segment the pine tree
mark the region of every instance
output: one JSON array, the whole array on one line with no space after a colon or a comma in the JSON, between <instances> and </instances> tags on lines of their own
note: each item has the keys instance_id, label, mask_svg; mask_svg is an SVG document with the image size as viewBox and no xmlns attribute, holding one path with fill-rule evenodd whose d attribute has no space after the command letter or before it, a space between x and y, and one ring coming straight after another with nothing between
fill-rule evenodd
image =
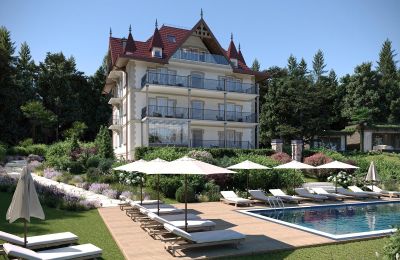
<instances>
[{"instance_id":1,"label":"pine tree","mask_svg":"<svg viewBox=\"0 0 400 260\"><path fill-rule=\"evenodd\" d=\"M291 74L289 75L296 76L298 71L298 66L296 57L295 57L291 54L288 59L288 65L287 63L288 73Z\"/></svg>"},{"instance_id":2,"label":"pine tree","mask_svg":"<svg viewBox=\"0 0 400 260\"><path fill-rule=\"evenodd\" d=\"M313 59L313 70L314 80L317 81L318 81L323 74L327 72L328 71L324 70L326 66L323 52L320 50L318 50Z\"/></svg>"},{"instance_id":3,"label":"pine tree","mask_svg":"<svg viewBox=\"0 0 400 260\"><path fill-rule=\"evenodd\" d=\"M255 58L251 67L251 69L254 71L258 71L256 72L260 71L260 64L258 60L256 59L258 58Z\"/></svg>"},{"instance_id":4,"label":"pine tree","mask_svg":"<svg viewBox=\"0 0 400 260\"><path fill-rule=\"evenodd\" d=\"M304 76L308 73L308 70L306 61L304 59L303 57L298 65L298 71L299 75Z\"/></svg>"},{"instance_id":5,"label":"pine tree","mask_svg":"<svg viewBox=\"0 0 400 260\"><path fill-rule=\"evenodd\" d=\"M395 57L397 54L396 55L393 49L392 51L392 44L390 40L386 38L386 40L383 44L381 50L379 54L379 58L377 70L380 73L385 77L395 77L396 73L396 64Z\"/></svg>"}]
</instances>

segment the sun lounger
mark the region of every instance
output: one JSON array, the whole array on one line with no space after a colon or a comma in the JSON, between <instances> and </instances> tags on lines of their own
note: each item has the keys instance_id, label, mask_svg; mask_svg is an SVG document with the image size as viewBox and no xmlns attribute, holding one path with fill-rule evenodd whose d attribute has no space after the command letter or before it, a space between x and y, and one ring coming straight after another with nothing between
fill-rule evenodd
<instances>
[{"instance_id":1,"label":"sun lounger","mask_svg":"<svg viewBox=\"0 0 400 260\"><path fill-rule=\"evenodd\" d=\"M152 221L141 224L141 227L145 229L152 236L157 234L164 233L166 233L159 229L164 229L164 224L169 224L178 228L185 229L185 219L175 220L166 220L163 216L159 216L153 213L149 213L148 216ZM216 225L213 221L202 219L187 219L187 226L188 230L193 231L199 231L210 230L214 229Z\"/></svg>"},{"instance_id":2,"label":"sun lounger","mask_svg":"<svg viewBox=\"0 0 400 260\"><path fill-rule=\"evenodd\" d=\"M298 205L301 201L305 200L304 198L297 196L291 196L286 194L280 189L269 189L269 190L273 196L279 198L283 200L283 201L290 202L298 203Z\"/></svg>"},{"instance_id":3,"label":"sun lounger","mask_svg":"<svg viewBox=\"0 0 400 260\"><path fill-rule=\"evenodd\" d=\"M383 190L380 188L374 185L375 186L370 185L369 186L365 186L369 189L374 192L377 192L384 196L389 196L391 199L393 196L400 197L400 192L396 191L391 191Z\"/></svg>"},{"instance_id":4,"label":"sun lounger","mask_svg":"<svg viewBox=\"0 0 400 260\"><path fill-rule=\"evenodd\" d=\"M222 191L220 192L223 197L223 198L219 199L223 202L229 204L233 204L237 207L239 205L245 205L250 206L252 202L251 201L251 200L238 197L233 191Z\"/></svg>"},{"instance_id":5,"label":"sun lounger","mask_svg":"<svg viewBox=\"0 0 400 260\"><path fill-rule=\"evenodd\" d=\"M354 192L363 193L367 195L372 198L380 198L381 196L381 194L377 192L372 192L364 191L358 187L356 186L349 186L348 188Z\"/></svg>"},{"instance_id":6,"label":"sun lounger","mask_svg":"<svg viewBox=\"0 0 400 260\"><path fill-rule=\"evenodd\" d=\"M326 196L320 195L311 193L307 190L304 188L295 188L295 192L301 197L307 198L312 200L315 201L324 201L330 199Z\"/></svg>"},{"instance_id":7,"label":"sun lounger","mask_svg":"<svg viewBox=\"0 0 400 260\"><path fill-rule=\"evenodd\" d=\"M133 201L121 195L120 198L122 201L122 202L118 204L121 210L123 210L127 208L131 208L131 203L133 203L145 205L157 205L157 200L143 200L142 202L140 201ZM160 201L160 204L163 204L163 201Z\"/></svg>"},{"instance_id":8,"label":"sun lounger","mask_svg":"<svg viewBox=\"0 0 400 260\"><path fill-rule=\"evenodd\" d=\"M96 258L101 257L103 250L91 244L85 244L65 247L47 250L37 252L18 246L7 243L4 243L3 247L5 254L10 258L14 258L34 260L57 260L80 259L92 259Z\"/></svg>"},{"instance_id":9,"label":"sun lounger","mask_svg":"<svg viewBox=\"0 0 400 260\"><path fill-rule=\"evenodd\" d=\"M238 247L241 242L245 240L245 235L235 231L231 230L219 230L200 232L188 233L183 230L176 227L168 224L164 224L164 228L177 237L173 238L167 238L163 240L165 244L165 249L169 252L175 257L176 250L181 249L186 249L198 247L205 247L210 246L232 244Z\"/></svg>"},{"instance_id":10,"label":"sun lounger","mask_svg":"<svg viewBox=\"0 0 400 260\"><path fill-rule=\"evenodd\" d=\"M337 192L340 194L344 195L349 196L356 199L365 199L370 197L370 196L364 193L357 192L353 192L346 189L342 187L337 187Z\"/></svg>"},{"instance_id":11,"label":"sun lounger","mask_svg":"<svg viewBox=\"0 0 400 260\"><path fill-rule=\"evenodd\" d=\"M35 236L27 237L27 248L34 249L38 249L51 247L65 245L69 245L77 243L79 237L70 232L63 232L61 233L57 233ZM0 240L16 245L20 246L24 246L24 239L20 237L6 232L0 231Z\"/></svg>"},{"instance_id":12,"label":"sun lounger","mask_svg":"<svg viewBox=\"0 0 400 260\"><path fill-rule=\"evenodd\" d=\"M271 204L275 205L275 204L279 205L279 203L283 203L279 198L272 196L266 196L264 192L260 190L249 190L249 193L252 199L255 200L263 202L267 204L267 203L271 205Z\"/></svg>"},{"instance_id":13,"label":"sun lounger","mask_svg":"<svg viewBox=\"0 0 400 260\"><path fill-rule=\"evenodd\" d=\"M329 199L338 200L343 200L349 197L346 196L341 194L331 193L327 192L326 190L322 188L319 188L315 187L317 188L312 188L312 189L316 194L328 197Z\"/></svg>"}]
</instances>

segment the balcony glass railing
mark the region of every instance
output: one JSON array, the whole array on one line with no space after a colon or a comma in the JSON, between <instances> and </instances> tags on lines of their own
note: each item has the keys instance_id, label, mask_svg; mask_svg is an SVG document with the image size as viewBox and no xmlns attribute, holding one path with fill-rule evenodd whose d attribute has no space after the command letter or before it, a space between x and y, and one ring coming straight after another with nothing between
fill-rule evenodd
<instances>
[{"instance_id":1,"label":"balcony glass railing","mask_svg":"<svg viewBox=\"0 0 400 260\"><path fill-rule=\"evenodd\" d=\"M222 55L211 54L207 53L203 53L188 51L182 49L178 49L172 56L173 59L187 60L199 62L215 64L224 65L228 65L230 64L228 60Z\"/></svg>"},{"instance_id":2,"label":"balcony glass railing","mask_svg":"<svg viewBox=\"0 0 400 260\"><path fill-rule=\"evenodd\" d=\"M201 77L189 75L190 76L183 76L168 74L163 74L155 72L149 71L142 77L141 84L143 88L147 84L151 84L171 86L180 87L201 89L223 91L243 93L253 94L257 94L257 87L253 84L243 83L235 81L221 79L221 80L212 79L208 79Z\"/></svg>"},{"instance_id":3,"label":"balcony glass railing","mask_svg":"<svg viewBox=\"0 0 400 260\"><path fill-rule=\"evenodd\" d=\"M227 148L248 149L253 149L254 147L251 142L247 141L238 141L210 140L200 140L192 139L190 142L190 147L205 148ZM149 142L149 146L169 146L182 147L186 147L189 145L181 143L161 142Z\"/></svg>"},{"instance_id":4,"label":"balcony glass railing","mask_svg":"<svg viewBox=\"0 0 400 260\"><path fill-rule=\"evenodd\" d=\"M122 118L118 116L113 116L111 117L110 117L109 121L109 125L122 125Z\"/></svg>"},{"instance_id":5,"label":"balcony glass railing","mask_svg":"<svg viewBox=\"0 0 400 260\"><path fill-rule=\"evenodd\" d=\"M149 106L147 112L147 107L142 108L142 118L149 117L171 118L204 120L221 121L244 122L251 123L256 123L256 117L255 113L246 112L228 111L225 113L221 110L201 109L177 107L155 106Z\"/></svg>"}]
</instances>

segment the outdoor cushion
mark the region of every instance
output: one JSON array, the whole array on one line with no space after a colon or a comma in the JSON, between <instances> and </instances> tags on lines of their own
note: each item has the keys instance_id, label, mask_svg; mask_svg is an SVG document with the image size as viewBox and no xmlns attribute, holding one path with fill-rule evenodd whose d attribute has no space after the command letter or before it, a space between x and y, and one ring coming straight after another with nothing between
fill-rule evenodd
<instances>
[{"instance_id":1,"label":"outdoor cushion","mask_svg":"<svg viewBox=\"0 0 400 260\"><path fill-rule=\"evenodd\" d=\"M250 195L254 198L260 200L268 200L268 197L260 190L249 190Z\"/></svg>"},{"instance_id":2,"label":"outdoor cushion","mask_svg":"<svg viewBox=\"0 0 400 260\"><path fill-rule=\"evenodd\" d=\"M164 224L164 228L170 232L180 237L187 239L187 240L195 242L196 241L192 238L190 233L186 232L183 230L172 225L168 224Z\"/></svg>"},{"instance_id":3,"label":"outdoor cushion","mask_svg":"<svg viewBox=\"0 0 400 260\"><path fill-rule=\"evenodd\" d=\"M159 211L160 213L165 214L181 213L184 212L180 209L174 208L160 208ZM148 209L144 208L140 208L140 211L141 213L146 215L148 212L157 213L159 209L155 208Z\"/></svg>"},{"instance_id":4,"label":"outdoor cushion","mask_svg":"<svg viewBox=\"0 0 400 260\"><path fill-rule=\"evenodd\" d=\"M10 256L26 259L33 260L64 260L78 258L83 258L93 256L97 256L101 255L102 251L101 249L91 244L86 244L59 248L37 252L18 246L6 243L3 246L5 253Z\"/></svg>"},{"instance_id":5,"label":"outdoor cushion","mask_svg":"<svg viewBox=\"0 0 400 260\"><path fill-rule=\"evenodd\" d=\"M168 221L183 220L185 219L185 214L174 214L172 215L163 215L162 218ZM197 215L191 214L187 214L187 219L190 220L201 219L201 217ZM151 214L155 214L153 213L148 213Z\"/></svg>"},{"instance_id":6,"label":"outdoor cushion","mask_svg":"<svg viewBox=\"0 0 400 260\"><path fill-rule=\"evenodd\" d=\"M378 192L382 194L387 194L400 195L400 192L396 191L393 191L383 190L377 186L374 186L371 185L367 186L367 188L374 192Z\"/></svg>"},{"instance_id":7,"label":"outdoor cushion","mask_svg":"<svg viewBox=\"0 0 400 260\"><path fill-rule=\"evenodd\" d=\"M221 191L222 196L227 199L229 198L230 199L235 198L239 198L236 193L235 193L232 191Z\"/></svg>"},{"instance_id":8,"label":"outdoor cushion","mask_svg":"<svg viewBox=\"0 0 400 260\"><path fill-rule=\"evenodd\" d=\"M309 193L306 189L302 188L296 188L295 191L298 195L305 197L320 200L318 199L323 200L328 199L328 197L321 195Z\"/></svg>"},{"instance_id":9,"label":"outdoor cushion","mask_svg":"<svg viewBox=\"0 0 400 260\"><path fill-rule=\"evenodd\" d=\"M47 235L32 236L27 238L27 246L30 247L36 247L40 245L52 244L65 242L66 244L76 242L79 238L74 234L70 232L61 232L63 233L45 234ZM23 246L24 244L24 239L14 235L1 231L0 232L0 239L16 245L20 245Z\"/></svg>"},{"instance_id":10,"label":"outdoor cushion","mask_svg":"<svg viewBox=\"0 0 400 260\"><path fill-rule=\"evenodd\" d=\"M381 194L377 192L372 192L364 191L360 188L356 186L349 186L348 188L354 192L357 192L367 194L373 196L380 196Z\"/></svg>"}]
</instances>

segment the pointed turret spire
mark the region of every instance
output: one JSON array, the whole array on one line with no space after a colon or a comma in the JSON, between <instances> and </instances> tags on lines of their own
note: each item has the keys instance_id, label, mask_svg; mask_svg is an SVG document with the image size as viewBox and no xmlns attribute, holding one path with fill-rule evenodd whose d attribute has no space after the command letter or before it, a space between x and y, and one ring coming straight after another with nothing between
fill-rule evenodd
<instances>
[{"instance_id":1,"label":"pointed turret spire","mask_svg":"<svg viewBox=\"0 0 400 260\"><path fill-rule=\"evenodd\" d=\"M202 20L203 18L203 9L201 7L201 11L200 14Z\"/></svg>"},{"instance_id":2,"label":"pointed turret spire","mask_svg":"<svg viewBox=\"0 0 400 260\"><path fill-rule=\"evenodd\" d=\"M238 49L238 60L240 61L245 65L246 65L243 55L242 55L240 43L239 42Z\"/></svg>"},{"instance_id":3,"label":"pointed turret spire","mask_svg":"<svg viewBox=\"0 0 400 260\"><path fill-rule=\"evenodd\" d=\"M155 28L158 28L158 24L157 17L155 23Z\"/></svg>"},{"instance_id":4,"label":"pointed turret spire","mask_svg":"<svg viewBox=\"0 0 400 260\"><path fill-rule=\"evenodd\" d=\"M154 33L153 35L150 42L149 47L150 50L155 47L162 48L163 48L163 44L161 35L158 29L158 23L156 18L156 20Z\"/></svg>"},{"instance_id":5,"label":"pointed turret spire","mask_svg":"<svg viewBox=\"0 0 400 260\"><path fill-rule=\"evenodd\" d=\"M109 37L112 37L112 28L110 27L109 33Z\"/></svg>"},{"instance_id":6,"label":"pointed turret spire","mask_svg":"<svg viewBox=\"0 0 400 260\"><path fill-rule=\"evenodd\" d=\"M227 51L227 56L228 54L229 59L238 59L238 53L235 45L233 41L233 33L231 33L231 39L229 47Z\"/></svg>"},{"instance_id":7,"label":"pointed turret spire","mask_svg":"<svg viewBox=\"0 0 400 260\"><path fill-rule=\"evenodd\" d=\"M132 34L132 28L130 24L129 29L129 31L128 38L127 38L124 52L127 53L131 53L135 52L136 48L136 47Z\"/></svg>"}]
</instances>

